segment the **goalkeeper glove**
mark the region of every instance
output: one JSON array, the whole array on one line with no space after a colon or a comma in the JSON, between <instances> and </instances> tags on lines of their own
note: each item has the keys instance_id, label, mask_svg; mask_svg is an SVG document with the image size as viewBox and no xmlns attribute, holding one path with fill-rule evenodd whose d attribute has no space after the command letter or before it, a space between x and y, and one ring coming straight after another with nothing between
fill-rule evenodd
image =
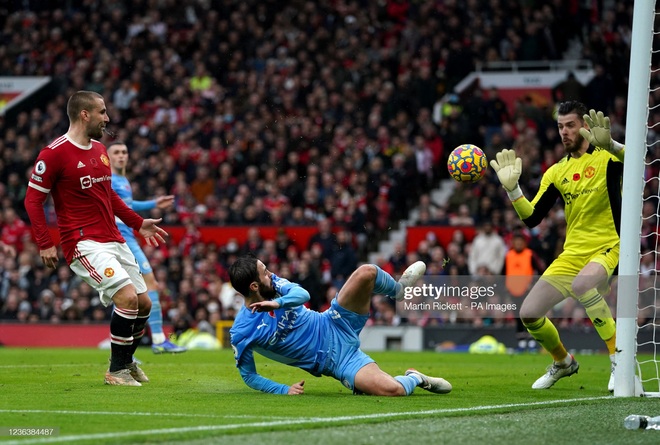
<instances>
[{"instance_id":1,"label":"goalkeeper glove","mask_svg":"<svg viewBox=\"0 0 660 445\"><path fill-rule=\"evenodd\" d=\"M284 278L279 277L273 273L271 275L271 281L273 288L277 294L281 295L281 296L285 295L288 291L292 283L288 280Z\"/></svg>"},{"instance_id":2,"label":"goalkeeper glove","mask_svg":"<svg viewBox=\"0 0 660 445\"><path fill-rule=\"evenodd\" d=\"M522 172L522 161L520 157L517 157L514 150L509 150L505 149L496 154L496 160L491 160L490 164L496 173L500 182L505 189L512 202L523 196L522 191L519 186L518 182Z\"/></svg>"},{"instance_id":3,"label":"goalkeeper glove","mask_svg":"<svg viewBox=\"0 0 660 445\"><path fill-rule=\"evenodd\" d=\"M605 116L601 111L597 112L592 108L589 113L584 115L583 117L590 129L582 128L579 129L579 133L592 145L603 148L611 153L616 154L622 150L624 146L611 138L610 121L609 117Z\"/></svg>"}]
</instances>

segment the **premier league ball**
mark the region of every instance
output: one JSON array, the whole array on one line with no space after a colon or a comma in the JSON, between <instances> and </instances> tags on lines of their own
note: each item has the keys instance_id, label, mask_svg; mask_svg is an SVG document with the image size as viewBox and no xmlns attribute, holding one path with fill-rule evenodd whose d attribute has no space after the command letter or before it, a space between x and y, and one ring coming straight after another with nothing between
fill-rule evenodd
<instances>
[{"instance_id":1,"label":"premier league ball","mask_svg":"<svg viewBox=\"0 0 660 445\"><path fill-rule=\"evenodd\" d=\"M451 177L459 182L472 183L477 181L483 177L487 169L487 160L483 151L477 146L470 144L464 144L455 148L448 157L448 170Z\"/></svg>"}]
</instances>

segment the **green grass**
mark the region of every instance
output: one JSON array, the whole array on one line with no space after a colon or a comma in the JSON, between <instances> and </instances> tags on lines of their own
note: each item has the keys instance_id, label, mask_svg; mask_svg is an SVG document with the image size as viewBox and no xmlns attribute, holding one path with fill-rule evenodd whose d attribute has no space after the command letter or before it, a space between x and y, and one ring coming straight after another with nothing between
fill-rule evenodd
<instances>
[{"instance_id":1,"label":"green grass","mask_svg":"<svg viewBox=\"0 0 660 445\"><path fill-rule=\"evenodd\" d=\"M305 395L293 397L264 394L249 389L240 379L230 351L192 351L178 355L153 355L148 348L137 352L151 381L140 388L113 387L102 385L109 352L90 349L20 349L0 348L0 427L59 427L58 436L18 438L2 435L0 443L54 443L95 444L151 443L192 444L233 443L242 445L259 443L316 444L473 444L481 442L492 444L528 445L564 442L572 444L660 444L660 431L626 431L622 425L623 418L630 413L660 415L660 402L646 398L628 399L610 397L606 389L609 372L609 361L606 355L578 356L581 365L579 374L563 380L549 390L535 391L529 387L551 360L545 355L487 356L456 354L385 352L371 354L385 370L396 376L412 365L423 372L448 378L455 388L449 395L436 395L418 389L412 397L393 398L354 396L338 382L329 378L315 378L301 371L257 357L257 366L261 375L289 384L305 378Z\"/></svg>"}]
</instances>

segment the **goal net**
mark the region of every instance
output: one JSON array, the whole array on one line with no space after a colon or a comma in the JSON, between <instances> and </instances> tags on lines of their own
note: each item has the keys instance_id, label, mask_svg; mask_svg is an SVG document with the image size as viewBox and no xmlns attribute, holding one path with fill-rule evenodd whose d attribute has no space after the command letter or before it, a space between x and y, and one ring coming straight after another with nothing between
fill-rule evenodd
<instances>
[{"instance_id":1,"label":"goal net","mask_svg":"<svg viewBox=\"0 0 660 445\"><path fill-rule=\"evenodd\" d=\"M660 42L655 43L660 35L660 24L656 25L655 0L639 0L634 3L626 133L626 151L624 167L622 215L621 224L621 245L617 294L617 344L614 395L618 397L643 396L660 396L660 173Z\"/></svg>"}]
</instances>

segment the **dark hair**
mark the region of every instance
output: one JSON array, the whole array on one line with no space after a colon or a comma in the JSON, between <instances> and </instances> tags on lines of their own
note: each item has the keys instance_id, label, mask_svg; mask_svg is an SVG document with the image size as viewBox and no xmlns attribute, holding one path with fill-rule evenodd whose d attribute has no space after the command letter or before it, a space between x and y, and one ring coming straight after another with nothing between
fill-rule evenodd
<instances>
[{"instance_id":1,"label":"dark hair","mask_svg":"<svg viewBox=\"0 0 660 445\"><path fill-rule=\"evenodd\" d=\"M587 109L585 105L578 101L566 101L562 102L558 105L557 112L558 116L561 115L565 115L573 113L577 114L580 120L582 120L584 115L587 113Z\"/></svg>"},{"instance_id":2,"label":"dark hair","mask_svg":"<svg viewBox=\"0 0 660 445\"><path fill-rule=\"evenodd\" d=\"M229 267L229 273L230 281L235 290L242 294L244 296L249 296L250 290L250 286L252 282L258 281L257 264L257 258L252 254L247 254L236 259L236 261Z\"/></svg>"},{"instance_id":3,"label":"dark hair","mask_svg":"<svg viewBox=\"0 0 660 445\"><path fill-rule=\"evenodd\" d=\"M77 122L80 118L80 112L83 110L91 110L96 106L95 99L103 99L103 96L96 92L92 91L78 91L69 98L67 105L67 114L71 122Z\"/></svg>"}]
</instances>

